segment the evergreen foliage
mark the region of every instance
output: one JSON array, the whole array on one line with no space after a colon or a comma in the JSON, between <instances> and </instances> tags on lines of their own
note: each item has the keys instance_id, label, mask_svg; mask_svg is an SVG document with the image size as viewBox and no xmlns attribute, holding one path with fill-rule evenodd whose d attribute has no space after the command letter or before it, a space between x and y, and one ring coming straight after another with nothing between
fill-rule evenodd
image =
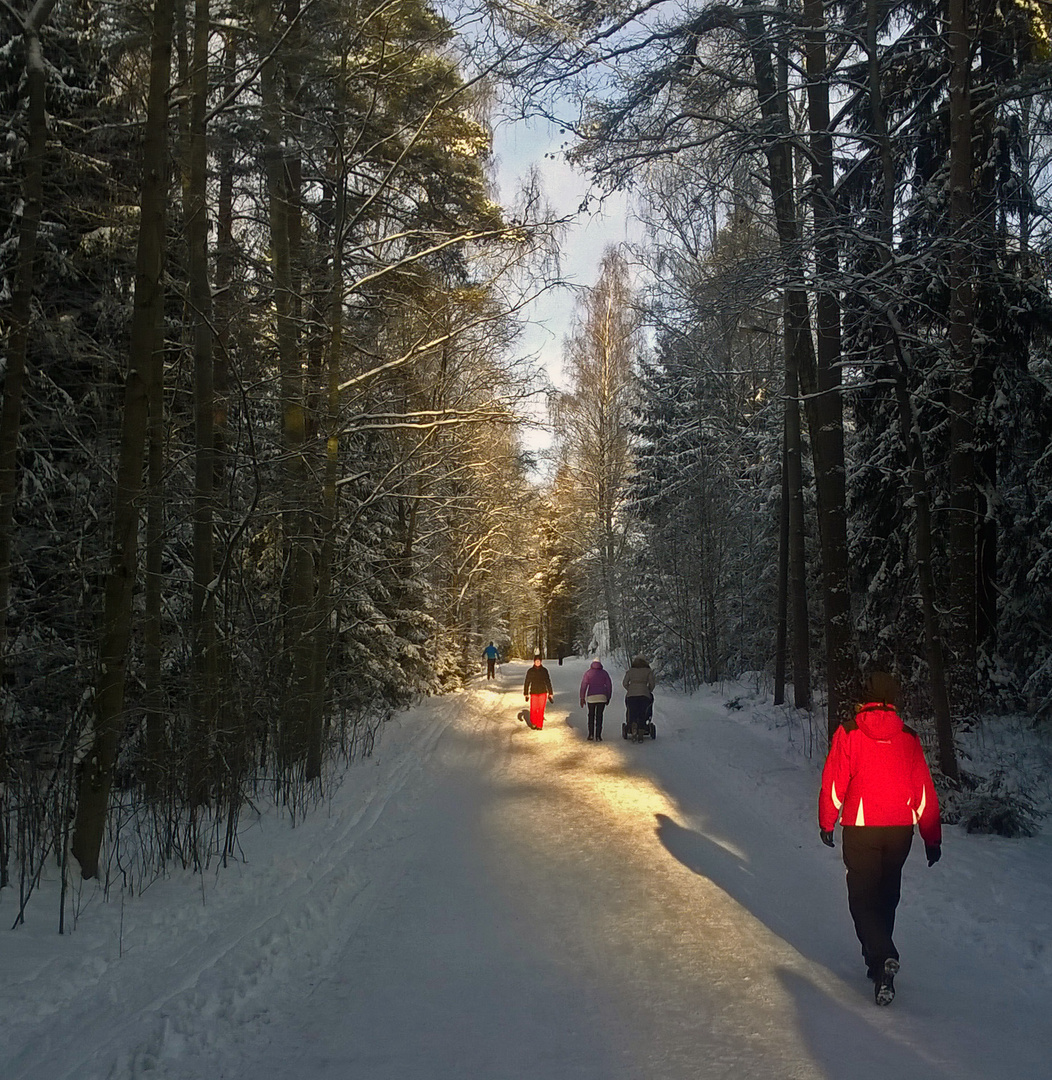
<instances>
[{"instance_id":1,"label":"evergreen foliage","mask_svg":"<svg viewBox=\"0 0 1052 1080\"><path fill-rule=\"evenodd\" d=\"M631 502L635 590L642 609L638 646L690 683L765 668L781 684L785 663L776 641L826 643L796 676L824 676L832 725L859 689L840 682L849 653L858 667L891 665L910 686L912 717L933 731L946 784L957 783L954 731L981 712L1023 709L1047 718L1050 698L1048 558L1048 181L1049 23L1035 6L801 3L777 7L752 4L563 5L522 33L523 12L506 18L517 39L508 63L528 89L527 105L558 119L574 136L569 155L606 190L632 189L651 231L643 254L658 286L647 316L655 325L655 357L642 368ZM765 409L739 406L744 332L755 325L775 343L764 367ZM788 441L797 409L807 417L803 499L795 503ZM807 561L792 597L791 514L777 509L800 505L807 513L796 534ZM567 86L581 105L579 116L566 116ZM824 619L808 610L811 596L821 597ZM846 552L835 533L845 522Z\"/></svg>"},{"instance_id":2,"label":"evergreen foliage","mask_svg":"<svg viewBox=\"0 0 1052 1080\"><path fill-rule=\"evenodd\" d=\"M150 405L123 693L97 866L88 840L72 838L85 875L140 883L175 861L195 867L236 852L237 821L250 800L275 796L296 816L320 795L340 761L369 751L384 719L419 696L456 687L477 668L480 642L507 627L529 575L517 533L529 482L516 430L536 376L515 354L517 290L543 259L547 223L525 215L512 227L489 194L486 95L462 75L452 55L453 28L426 3L202 3L175 5L164 266L163 381ZM40 35L47 72L47 157L23 404L0 724L0 886L15 867L25 900L44 861L56 857L66 874L71 821L84 825L89 768L106 752L96 693L105 583L112 577L114 481L121 444L141 185L160 160L141 161L154 8L84 2L58 4ZM8 121L0 164L0 296L10 302L17 270L27 122L22 38L15 32L0 51L0 94ZM196 26L207 28L205 103L195 100ZM196 199L204 198L206 263L194 263ZM203 119L207 152L203 187L193 164L193 132Z\"/></svg>"}]
</instances>

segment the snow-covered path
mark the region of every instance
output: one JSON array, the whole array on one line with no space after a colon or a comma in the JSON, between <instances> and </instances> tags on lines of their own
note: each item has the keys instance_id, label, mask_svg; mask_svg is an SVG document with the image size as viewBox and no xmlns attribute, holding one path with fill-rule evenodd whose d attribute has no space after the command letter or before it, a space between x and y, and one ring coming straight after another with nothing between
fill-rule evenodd
<instances>
[{"instance_id":1,"label":"snow-covered path","mask_svg":"<svg viewBox=\"0 0 1052 1080\"><path fill-rule=\"evenodd\" d=\"M34 936L23 944L29 964L22 990L37 1007L14 1009L15 1031L0 1031L0 1074L7 1080L163 1077L173 1080L535 1080L645 1080L787 1078L932 1080L1037 1079L1050 1076L1052 994L1046 949L1052 905L1046 837L1019 844L949 836L943 863L929 871L916 851L907 868L898 939L904 958L897 999L888 1010L874 1007L848 919L839 855L820 846L814 822L816 764L785 754L785 737L730 715L715 695L659 695L657 741L634 745L620 739L620 706L610 706L605 743L586 743L576 694L583 664L550 665L557 695L542 733L517 722L523 665L505 665L499 680L412 710L393 721L375 762L352 770L330 806L288 836L245 838L248 864L221 874L202 908L169 881L141 898L122 928L122 957L83 927L36 976L66 978L64 995L31 988ZM157 907L170 919L171 938L157 930Z\"/></svg>"}]
</instances>

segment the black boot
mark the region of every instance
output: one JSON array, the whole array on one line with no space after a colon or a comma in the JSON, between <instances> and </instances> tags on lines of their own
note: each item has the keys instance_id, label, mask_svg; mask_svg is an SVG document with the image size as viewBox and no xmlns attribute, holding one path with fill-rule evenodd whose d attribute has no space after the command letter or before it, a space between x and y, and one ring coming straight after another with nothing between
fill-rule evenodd
<instances>
[{"instance_id":1,"label":"black boot","mask_svg":"<svg viewBox=\"0 0 1052 1080\"><path fill-rule=\"evenodd\" d=\"M894 958L888 958L884 963L882 972L878 972L878 976L875 980L875 1000L877 1005L885 1006L891 1003L895 996L894 977L900 969L899 961Z\"/></svg>"}]
</instances>

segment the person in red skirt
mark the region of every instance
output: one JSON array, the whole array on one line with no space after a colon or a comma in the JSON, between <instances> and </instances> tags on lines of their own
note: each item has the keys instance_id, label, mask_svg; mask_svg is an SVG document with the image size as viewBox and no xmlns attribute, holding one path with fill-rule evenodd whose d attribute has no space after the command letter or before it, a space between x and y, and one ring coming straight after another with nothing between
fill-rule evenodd
<instances>
[{"instance_id":1,"label":"person in red skirt","mask_svg":"<svg viewBox=\"0 0 1052 1080\"><path fill-rule=\"evenodd\" d=\"M524 685L524 696L529 703L530 709L529 725L535 729L543 728L544 713L547 702L553 700L553 690L549 673L543 665L539 653L535 653L532 666L527 670Z\"/></svg>"}]
</instances>

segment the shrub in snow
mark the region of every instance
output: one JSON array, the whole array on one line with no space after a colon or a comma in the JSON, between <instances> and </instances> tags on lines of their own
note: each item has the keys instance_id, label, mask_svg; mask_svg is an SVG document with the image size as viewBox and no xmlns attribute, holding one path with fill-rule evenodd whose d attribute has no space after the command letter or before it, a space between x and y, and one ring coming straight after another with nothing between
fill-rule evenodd
<instances>
[{"instance_id":1,"label":"shrub in snow","mask_svg":"<svg viewBox=\"0 0 1052 1080\"><path fill-rule=\"evenodd\" d=\"M943 821L948 824L962 824L967 832L993 834L1009 837L1029 837L1037 834L1043 815L1028 797L1009 788L1002 774L996 773L988 778L962 772L960 788L939 791Z\"/></svg>"}]
</instances>

